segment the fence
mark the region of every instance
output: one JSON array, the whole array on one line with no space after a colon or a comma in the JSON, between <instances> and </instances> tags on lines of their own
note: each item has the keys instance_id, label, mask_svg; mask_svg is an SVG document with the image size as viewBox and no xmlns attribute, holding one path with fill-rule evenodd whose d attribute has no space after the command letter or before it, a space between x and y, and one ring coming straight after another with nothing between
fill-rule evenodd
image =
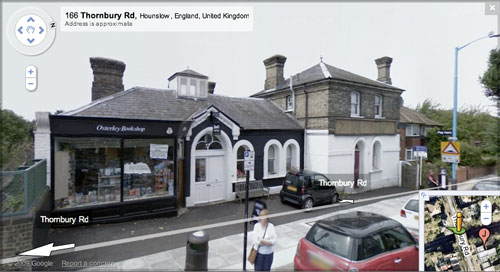
<instances>
[{"instance_id":1,"label":"fence","mask_svg":"<svg viewBox=\"0 0 500 272\"><path fill-rule=\"evenodd\" d=\"M35 160L31 165L19 167L18 171L4 171L0 172L0 175L2 179L2 194L1 192L2 210L1 217L6 217L16 215L25 214L29 212L33 205L39 197L46 185L46 176L47 164L45 159L43 160Z\"/></svg>"}]
</instances>

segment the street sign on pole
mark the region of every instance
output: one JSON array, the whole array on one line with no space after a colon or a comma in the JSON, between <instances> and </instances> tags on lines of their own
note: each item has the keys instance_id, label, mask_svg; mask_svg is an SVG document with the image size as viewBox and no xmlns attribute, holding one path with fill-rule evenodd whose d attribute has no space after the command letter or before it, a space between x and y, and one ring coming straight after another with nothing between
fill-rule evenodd
<instances>
[{"instance_id":1,"label":"street sign on pole","mask_svg":"<svg viewBox=\"0 0 500 272\"><path fill-rule=\"evenodd\" d=\"M441 157L443 162L452 163L459 163L460 161L460 142L441 142Z\"/></svg>"},{"instance_id":2,"label":"street sign on pole","mask_svg":"<svg viewBox=\"0 0 500 272\"><path fill-rule=\"evenodd\" d=\"M415 157L422 157L427 158L427 147L425 146L414 146L413 148L413 152Z\"/></svg>"},{"instance_id":3,"label":"street sign on pole","mask_svg":"<svg viewBox=\"0 0 500 272\"><path fill-rule=\"evenodd\" d=\"M254 169L255 156L255 152L253 151L245 151L244 154L244 171L253 171Z\"/></svg>"},{"instance_id":4,"label":"street sign on pole","mask_svg":"<svg viewBox=\"0 0 500 272\"><path fill-rule=\"evenodd\" d=\"M437 135L448 136L452 136L452 130L437 130Z\"/></svg>"}]
</instances>

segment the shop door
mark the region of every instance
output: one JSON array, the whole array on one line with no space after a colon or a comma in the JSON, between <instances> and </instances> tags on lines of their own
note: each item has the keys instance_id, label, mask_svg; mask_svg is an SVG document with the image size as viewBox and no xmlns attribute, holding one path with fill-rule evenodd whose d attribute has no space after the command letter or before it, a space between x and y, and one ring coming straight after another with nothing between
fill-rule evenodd
<instances>
[{"instance_id":1,"label":"shop door","mask_svg":"<svg viewBox=\"0 0 500 272\"><path fill-rule=\"evenodd\" d=\"M196 157L196 165L195 190L194 194L196 197L195 204L199 204L222 200L224 199L224 168L224 156L219 155L215 156Z\"/></svg>"},{"instance_id":2,"label":"shop door","mask_svg":"<svg viewBox=\"0 0 500 272\"><path fill-rule=\"evenodd\" d=\"M215 156L213 157L208 157L207 181L207 185L209 202L223 200L224 198L224 182L223 178L224 168L224 156Z\"/></svg>"}]
</instances>

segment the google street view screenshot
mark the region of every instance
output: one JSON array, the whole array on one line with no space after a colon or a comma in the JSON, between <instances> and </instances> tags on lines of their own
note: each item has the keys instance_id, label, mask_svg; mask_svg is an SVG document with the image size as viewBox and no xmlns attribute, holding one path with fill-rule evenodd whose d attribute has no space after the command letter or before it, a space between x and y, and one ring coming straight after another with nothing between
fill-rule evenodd
<instances>
[{"instance_id":1,"label":"google street view screenshot","mask_svg":"<svg viewBox=\"0 0 500 272\"><path fill-rule=\"evenodd\" d=\"M148 1L1 1L1 55L0 182L1 202L0 225L0 271L448 271L500 271L500 1L326 1Z\"/></svg>"}]
</instances>

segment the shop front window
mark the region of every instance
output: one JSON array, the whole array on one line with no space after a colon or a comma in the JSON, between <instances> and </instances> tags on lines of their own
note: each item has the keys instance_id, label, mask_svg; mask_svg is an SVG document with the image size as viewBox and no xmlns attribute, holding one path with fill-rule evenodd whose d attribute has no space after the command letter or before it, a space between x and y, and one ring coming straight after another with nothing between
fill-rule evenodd
<instances>
[{"instance_id":1,"label":"shop front window","mask_svg":"<svg viewBox=\"0 0 500 272\"><path fill-rule=\"evenodd\" d=\"M174 139L124 139L124 176L123 193L125 201L145 198L174 195L174 168L173 149Z\"/></svg>"},{"instance_id":2,"label":"shop front window","mask_svg":"<svg viewBox=\"0 0 500 272\"><path fill-rule=\"evenodd\" d=\"M120 160L120 139L106 138L56 138L54 142L54 203L55 209L69 208L90 205L118 202L120 201L121 171Z\"/></svg>"}]
</instances>

